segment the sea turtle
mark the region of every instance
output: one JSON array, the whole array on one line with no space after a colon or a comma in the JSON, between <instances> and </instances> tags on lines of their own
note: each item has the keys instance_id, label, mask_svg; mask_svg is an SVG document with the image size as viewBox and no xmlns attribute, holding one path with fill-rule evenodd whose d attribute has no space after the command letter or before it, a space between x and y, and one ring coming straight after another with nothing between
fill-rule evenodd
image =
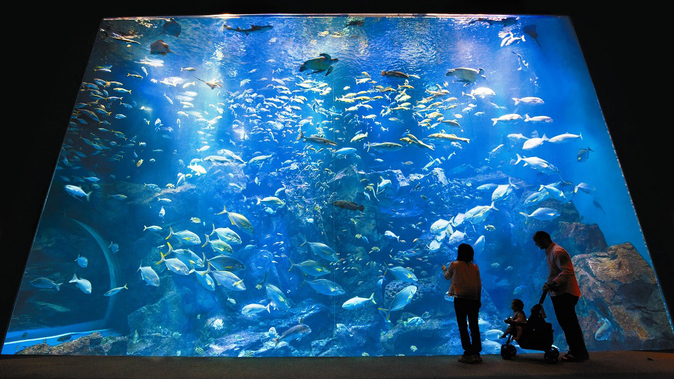
<instances>
[{"instance_id":1,"label":"sea turtle","mask_svg":"<svg viewBox=\"0 0 674 379\"><path fill-rule=\"evenodd\" d=\"M485 69L479 68L477 69L461 67L457 68L451 69L447 71L446 76L454 76L460 79L458 80L464 82L467 84L471 84L475 82L480 77L485 78L483 74Z\"/></svg>"},{"instance_id":2,"label":"sea turtle","mask_svg":"<svg viewBox=\"0 0 674 379\"><path fill-rule=\"evenodd\" d=\"M333 69L332 64L338 61L338 59L333 59L326 53L320 54L320 58L316 58L305 61L300 68L300 72L310 69L314 70L312 73L322 72L327 70L326 76L331 73Z\"/></svg>"}]
</instances>

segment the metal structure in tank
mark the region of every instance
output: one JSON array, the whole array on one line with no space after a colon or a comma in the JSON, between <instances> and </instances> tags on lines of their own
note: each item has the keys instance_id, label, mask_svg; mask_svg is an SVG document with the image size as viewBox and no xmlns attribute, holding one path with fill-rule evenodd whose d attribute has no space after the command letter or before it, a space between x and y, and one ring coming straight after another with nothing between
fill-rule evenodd
<instances>
[{"instance_id":1,"label":"metal structure in tank","mask_svg":"<svg viewBox=\"0 0 674 379\"><path fill-rule=\"evenodd\" d=\"M166 356L345 356L440 355L461 353L455 317L440 266L454 260L460 242L473 245L484 285L480 322L484 354L499 352L512 298L522 299L527 310L537 301L547 271L543 254L530 240L535 230L545 230L571 253L583 294L577 310L589 350L672 348L672 327L631 200L571 23L567 17L510 15L216 15L197 17L103 19L55 169L3 347L2 354L74 354ZM566 348L562 332L555 331L555 346ZM547 319L559 330L550 308Z\"/></svg>"}]
</instances>

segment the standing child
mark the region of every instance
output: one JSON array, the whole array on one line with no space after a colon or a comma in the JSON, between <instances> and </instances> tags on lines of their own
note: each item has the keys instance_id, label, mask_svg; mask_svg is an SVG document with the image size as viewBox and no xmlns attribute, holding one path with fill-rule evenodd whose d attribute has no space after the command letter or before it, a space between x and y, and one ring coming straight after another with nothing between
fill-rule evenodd
<instances>
[{"instance_id":1,"label":"standing child","mask_svg":"<svg viewBox=\"0 0 674 379\"><path fill-rule=\"evenodd\" d=\"M521 337L522 333L522 326L518 325L512 323L525 323L527 320L526 315L523 310L524 306L523 301L519 299L514 299L511 303L511 308L513 311L513 316L507 318L504 322L510 325L503 334L498 338L506 338L509 334L513 334L513 339L517 341Z\"/></svg>"},{"instance_id":2,"label":"standing child","mask_svg":"<svg viewBox=\"0 0 674 379\"><path fill-rule=\"evenodd\" d=\"M480 356L481 346L480 333L478 323L478 315L481 304L481 280L478 266L473 261L474 251L471 245L461 244L458 248L457 260L453 261L449 267L442 266L445 279L450 280L449 296L454 297L454 304L461 342L464 353L458 360L463 363L478 363L483 360ZM470 335L467 329L470 324Z\"/></svg>"}]
</instances>

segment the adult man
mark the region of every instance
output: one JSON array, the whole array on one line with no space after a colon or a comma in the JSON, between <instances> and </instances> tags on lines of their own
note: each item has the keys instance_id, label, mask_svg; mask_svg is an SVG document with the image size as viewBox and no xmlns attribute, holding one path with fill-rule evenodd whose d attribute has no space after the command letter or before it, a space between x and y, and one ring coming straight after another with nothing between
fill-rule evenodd
<instances>
[{"instance_id":1,"label":"adult man","mask_svg":"<svg viewBox=\"0 0 674 379\"><path fill-rule=\"evenodd\" d=\"M549 291L557 319L564 333L570 351L561 359L565 361L580 362L590 358L585 344L582 331L575 311L575 307L581 294L575 274L571 258L566 250L552 241L550 235L543 231L537 231L533 237L535 244L541 249L545 250L549 271L549 275L542 289Z\"/></svg>"}]
</instances>

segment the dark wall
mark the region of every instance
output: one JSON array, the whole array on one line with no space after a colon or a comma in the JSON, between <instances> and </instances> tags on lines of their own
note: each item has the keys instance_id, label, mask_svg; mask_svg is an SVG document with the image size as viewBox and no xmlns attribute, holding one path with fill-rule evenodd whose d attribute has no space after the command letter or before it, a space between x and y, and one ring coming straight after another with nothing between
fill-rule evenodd
<instances>
[{"instance_id":1,"label":"dark wall","mask_svg":"<svg viewBox=\"0 0 674 379\"><path fill-rule=\"evenodd\" d=\"M37 224L59 151L100 21L108 17L162 16L231 13L467 13L567 15L571 17L583 51L661 284L665 293L671 314L674 309L674 255L668 238L674 235L674 185L670 183L672 174L671 144L674 129L669 101L671 63L667 65L662 57L672 44L663 30L669 23L652 1L641 2L639 6L586 9L583 5L590 2L520 1L429 1L407 4L355 1L322 1L307 5L296 1L255 1L230 3L222 1L135 1L119 0L111 2L93 2L69 5L65 2L52 2L48 5L18 6L22 9L6 15L3 40L4 76L2 113L7 116L3 124L2 179L0 246L0 289L0 339L3 338Z\"/></svg>"}]
</instances>

